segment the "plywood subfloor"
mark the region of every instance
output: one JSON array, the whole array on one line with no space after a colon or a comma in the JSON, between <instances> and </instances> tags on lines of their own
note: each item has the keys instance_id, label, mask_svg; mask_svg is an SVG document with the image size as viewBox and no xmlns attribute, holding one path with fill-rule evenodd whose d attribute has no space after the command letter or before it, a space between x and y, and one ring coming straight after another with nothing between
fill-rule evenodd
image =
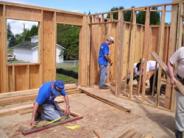
<instances>
[{"instance_id":1,"label":"plywood subfloor","mask_svg":"<svg viewBox=\"0 0 184 138\"><path fill-rule=\"evenodd\" d=\"M75 94L69 96L70 100L71 108L72 111L78 113L84 117L82 120L81 120L60 126L54 127L53 128L29 135L26 137L48 138L52 137L57 138L98 138L97 134L102 138L116 138L120 137L125 136L127 132L136 132L135 136L142 136L148 134L152 135L156 138L165 138L174 137L173 129L174 129L172 125L174 120L172 114L162 111L153 109L149 107L148 108L136 105L135 105L129 101L128 102L127 106L131 107L131 110L137 110L130 113L121 111L115 108L103 103L84 94ZM0 118L0 135L2 138L6 137L19 138L25 137L19 132L20 128L24 126L28 126L31 117L31 113L21 115L17 114L3 117ZM105 97L105 96L110 97L110 92L102 91L91 89L95 92ZM74 124L80 125L80 128L73 130L68 129L64 126L71 125L76 125ZM125 106L127 101L122 101ZM61 106L64 106L62 102ZM118 97L116 100L119 101Z\"/></svg>"}]
</instances>

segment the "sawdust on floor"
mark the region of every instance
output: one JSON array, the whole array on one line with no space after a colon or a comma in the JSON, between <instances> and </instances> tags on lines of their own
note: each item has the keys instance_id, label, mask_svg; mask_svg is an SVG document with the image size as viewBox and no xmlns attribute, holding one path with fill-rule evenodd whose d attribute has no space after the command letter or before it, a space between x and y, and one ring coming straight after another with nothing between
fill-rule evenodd
<instances>
[{"instance_id":1,"label":"sawdust on floor","mask_svg":"<svg viewBox=\"0 0 184 138\"><path fill-rule=\"evenodd\" d=\"M33 138L51 138L49 137L58 138L98 138L99 135L102 138L117 138L129 129L133 129L137 131L141 134L145 134L149 133L157 138L165 138L174 137L174 133L165 127L158 125L157 120L152 120L142 115L131 113L127 113L105 104L84 94L75 94L69 96L71 108L71 111L79 114L84 117L83 119L63 125L54 127L46 130L25 136L29 138L35 137ZM20 138L24 137L20 131L23 127L29 127L31 117L31 113L26 114L18 114L2 117L0 119L0 136L7 138ZM63 127L67 125L81 125L78 129L73 130ZM59 104L63 107L65 107L63 103Z\"/></svg>"}]
</instances>

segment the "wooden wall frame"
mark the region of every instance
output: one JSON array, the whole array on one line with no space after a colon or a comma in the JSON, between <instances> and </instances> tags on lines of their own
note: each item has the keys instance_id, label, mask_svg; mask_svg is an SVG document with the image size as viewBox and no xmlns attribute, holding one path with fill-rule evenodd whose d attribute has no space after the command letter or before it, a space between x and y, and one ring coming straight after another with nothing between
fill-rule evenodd
<instances>
[{"instance_id":1,"label":"wooden wall frame","mask_svg":"<svg viewBox=\"0 0 184 138\"><path fill-rule=\"evenodd\" d=\"M164 62L166 63L171 55L177 48L181 46L183 29L182 24L184 12L183 8L184 4L182 0L179 4L179 2L165 4L146 6L148 7L133 8L116 11L100 13L90 15L90 42L91 40L90 47L91 47L90 54L90 67L89 74L90 85L98 85L98 65L97 60L99 47L103 40L104 41L107 34L115 37L115 46L110 47L111 53L111 58L114 64L110 69L111 74L108 79L109 83L115 86L114 93L116 95L125 95L131 99L136 93L141 94L142 100L147 97L146 93L146 89L145 82L147 75L144 71L140 81L137 92L134 91L133 82L133 64L140 61L138 59L143 58L146 60L152 60L151 53L153 51L157 52ZM158 82L156 82L158 86L157 92L157 96L154 102L154 106L158 107L162 104L169 110L174 109L174 93L172 89L168 79L164 80L161 76L161 69L159 69ZM157 12L161 13L161 19L159 25L151 25L150 22L151 12ZM136 23L136 11L145 11L145 24L140 24ZM160 86L165 82L167 91L165 95L165 101L161 104L160 91ZM132 17L130 22L125 21L122 17L122 13L128 11L132 11ZM171 24L165 24L166 12L171 12ZM130 79L128 87L124 84L122 87L122 83L126 83L126 79L129 74ZM116 13L118 15L118 19L114 19L112 15ZM153 10L152 7L159 7L159 10ZM105 20L104 17L105 14L109 15ZM106 26L106 31L100 28ZM115 27L117 31L115 36L114 33ZM143 67L146 72L146 63ZM167 7L171 7L171 10L167 10Z\"/></svg>"},{"instance_id":2,"label":"wooden wall frame","mask_svg":"<svg viewBox=\"0 0 184 138\"><path fill-rule=\"evenodd\" d=\"M43 82L55 80L56 76L56 71L55 73L56 67L55 57L56 51L55 53L56 35L56 24L59 23L81 26L82 29L85 24L88 24L83 21L84 14L77 13L47 8L40 7L36 6L31 6L22 4L18 4L6 2L0 2L0 62L1 60L0 69L0 81L1 79L0 87L0 92L6 92L23 90L30 89L38 88ZM29 64L7 64L6 49L7 49L6 44L6 19L14 19L19 20L34 21L39 22L39 44L40 48L39 59L39 63ZM83 35L87 31L83 28L80 35ZM81 58L81 62L82 66L86 66L83 63L84 58ZM80 43L79 47L84 46L85 48L85 43ZM85 84L83 80L79 78L81 81L81 85Z\"/></svg>"},{"instance_id":3,"label":"wooden wall frame","mask_svg":"<svg viewBox=\"0 0 184 138\"><path fill-rule=\"evenodd\" d=\"M133 96L133 72L132 68L134 63L139 61L139 59L144 57L147 60L151 58L149 53L152 51L156 51L166 63L170 55L178 48L179 48L181 43L183 30L182 23L184 16L184 11L183 9L184 5L183 1L179 2L149 6L145 7L125 9L117 11L107 12L89 15L82 14L47 8L10 3L4 2L0 2L0 81L1 79L0 88L0 92L5 92L29 89L38 88L43 82L55 80L56 76L55 48L56 40L56 24L59 23L81 26L80 34L79 49L79 85L84 86L95 85L98 81L98 67L97 60L99 47L102 41L104 41L107 35L115 36L115 43L111 48L111 56L112 60L115 64L110 68L110 74L108 80L111 83L115 82L115 95L122 95L122 81L130 72L130 83L128 89L129 90L123 89L124 94L125 92L131 99ZM6 19L10 18L23 20L36 21L40 22L40 62L36 64L6 65ZM165 89L169 90L166 95L167 99L164 104L170 109L173 109L174 97L173 91L170 91L170 85L168 83ZM162 16L160 25L150 25L150 12L154 12L156 11L161 12ZM136 23L136 11L146 11L145 25ZM166 10L167 5L172 7L171 11L172 19L170 25L165 25L165 13L169 11ZM132 19L129 23L122 18L123 13L127 11L132 11ZM145 86L144 81L146 76L145 73L142 77L143 82L139 84L142 92L142 96L145 97ZM161 71L159 71L159 77L158 86L163 81L161 77ZM113 19L113 13L118 13L118 19ZM152 7L162 7L162 10L153 10ZM159 108L160 100L158 95L156 104ZM105 20L104 15L111 15ZM159 95L158 89L156 94ZM167 49L166 52L162 49ZM169 83L169 80L165 81ZM171 92L173 94L167 94Z\"/></svg>"}]
</instances>

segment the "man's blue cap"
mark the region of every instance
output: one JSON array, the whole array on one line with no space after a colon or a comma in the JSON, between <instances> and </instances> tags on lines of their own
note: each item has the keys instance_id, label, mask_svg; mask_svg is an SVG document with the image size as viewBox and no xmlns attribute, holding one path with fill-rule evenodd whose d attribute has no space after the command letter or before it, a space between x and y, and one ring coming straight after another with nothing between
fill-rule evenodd
<instances>
[{"instance_id":1,"label":"man's blue cap","mask_svg":"<svg viewBox=\"0 0 184 138\"><path fill-rule=\"evenodd\" d=\"M64 87L64 82L60 80L58 80L54 82L54 86L60 89L63 89Z\"/></svg>"},{"instance_id":2,"label":"man's blue cap","mask_svg":"<svg viewBox=\"0 0 184 138\"><path fill-rule=\"evenodd\" d=\"M52 91L55 96L63 95L64 97L66 94L64 88L64 82L60 80L58 80L54 82L54 89L53 87ZM61 91L58 91L58 89L61 89Z\"/></svg>"},{"instance_id":3,"label":"man's blue cap","mask_svg":"<svg viewBox=\"0 0 184 138\"><path fill-rule=\"evenodd\" d=\"M58 80L54 82L54 88L52 89L52 93L56 96L62 95L65 96L66 94L64 88L64 82L60 80ZM61 91L58 91L59 88Z\"/></svg>"}]
</instances>

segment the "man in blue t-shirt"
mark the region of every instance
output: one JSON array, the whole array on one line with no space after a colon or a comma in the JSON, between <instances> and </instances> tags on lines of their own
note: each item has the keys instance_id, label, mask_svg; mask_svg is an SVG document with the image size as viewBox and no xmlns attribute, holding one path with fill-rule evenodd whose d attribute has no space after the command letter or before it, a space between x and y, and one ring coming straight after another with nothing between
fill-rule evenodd
<instances>
[{"instance_id":1,"label":"man in blue t-shirt","mask_svg":"<svg viewBox=\"0 0 184 138\"><path fill-rule=\"evenodd\" d=\"M109 48L109 46L114 43L114 38L110 36L106 39L106 41L101 44L99 52L98 61L99 66L100 70L100 73L99 86L100 89L105 89L109 88L105 85L105 82L107 74L107 68L108 64L112 65L111 58L110 60L109 53L110 55L109 51L110 53Z\"/></svg>"},{"instance_id":2,"label":"man in blue t-shirt","mask_svg":"<svg viewBox=\"0 0 184 138\"><path fill-rule=\"evenodd\" d=\"M38 119L47 120L55 120L61 118L65 113L65 115L69 115L70 114L70 110L69 101L66 91L65 93L64 85L63 81L59 80L55 81L49 82L47 82L43 84L40 88L34 104L33 109L32 115L31 124L33 127L35 125L35 121ZM59 106L54 100L58 95L62 95L66 104L66 108L64 113L63 112Z\"/></svg>"}]
</instances>

